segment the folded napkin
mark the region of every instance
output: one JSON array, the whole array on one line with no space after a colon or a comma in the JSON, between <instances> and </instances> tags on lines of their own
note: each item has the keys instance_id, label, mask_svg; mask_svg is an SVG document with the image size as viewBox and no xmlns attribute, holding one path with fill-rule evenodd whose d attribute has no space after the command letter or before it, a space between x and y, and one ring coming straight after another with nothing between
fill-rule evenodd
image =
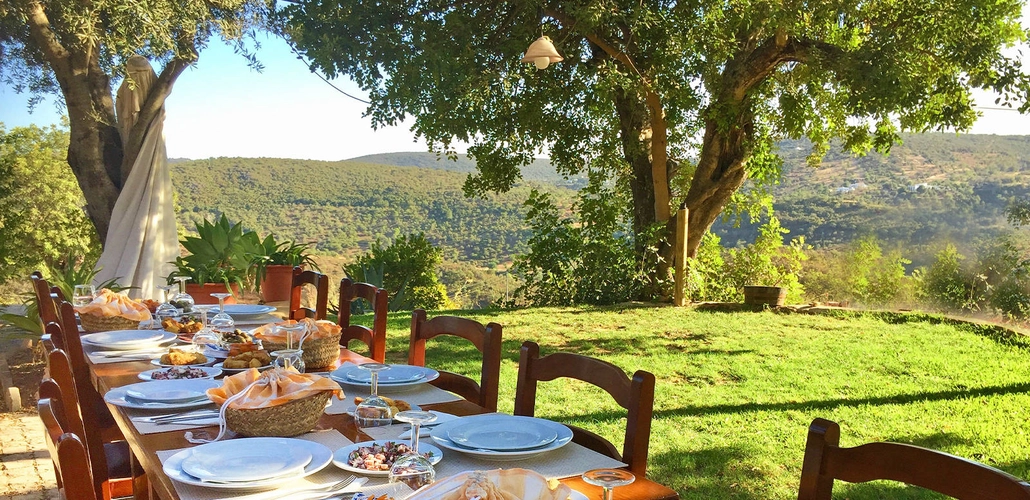
<instances>
[{"instance_id":1,"label":"folded napkin","mask_svg":"<svg viewBox=\"0 0 1030 500\"><path fill-rule=\"evenodd\" d=\"M305 340L313 340L328 337L332 337L339 338L342 331L340 326L330 321L322 320L317 321L310 318L305 318L299 321L306 326L306 331L303 335ZM280 332L277 327L281 325L291 325L299 323L294 320L287 320L287 321L265 324L254 329L252 333L256 338L277 343L287 343L286 332ZM295 343L301 339L294 338Z\"/></svg>"},{"instance_id":2,"label":"folded napkin","mask_svg":"<svg viewBox=\"0 0 1030 500\"><path fill-rule=\"evenodd\" d=\"M93 301L88 304L77 308L78 314L92 314L98 316L120 316L132 321L143 321L151 319L151 315L149 310L146 305L137 302L124 295L113 292L108 289L102 289L95 297Z\"/></svg>"},{"instance_id":3,"label":"folded napkin","mask_svg":"<svg viewBox=\"0 0 1030 500\"><path fill-rule=\"evenodd\" d=\"M292 368L275 368L262 372L252 368L248 370L223 379L223 386L207 390L208 397L217 404L222 405L227 399L232 398L231 407L238 409L253 409L280 405L325 391L333 392L339 400L344 398L344 393L339 384L331 379L317 375L300 373Z\"/></svg>"},{"instance_id":4,"label":"folded napkin","mask_svg":"<svg viewBox=\"0 0 1030 500\"><path fill-rule=\"evenodd\" d=\"M524 469L499 470L466 472L435 483L426 488L419 490L407 500L525 500L566 500L571 494L571 488L554 481L549 481L538 473Z\"/></svg>"}]
</instances>

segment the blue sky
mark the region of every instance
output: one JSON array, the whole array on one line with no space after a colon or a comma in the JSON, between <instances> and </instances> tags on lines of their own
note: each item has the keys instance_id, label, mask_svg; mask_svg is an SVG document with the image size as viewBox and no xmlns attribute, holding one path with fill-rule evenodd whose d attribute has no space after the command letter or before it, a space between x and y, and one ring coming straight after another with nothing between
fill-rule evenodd
<instances>
[{"instance_id":1,"label":"blue sky","mask_svg":"<svg viewBox=\"0 0 1030 500\"><path fill-rule=\"evenodd\" d=\"M373 130L370 119L361 117L366 106L343 95L311 73L280 38L264 38L258 56L265 67L262 73L248 68L245 59L217 40L202 52L198 63L181 74L166 105L167 116L165 128L168 156L174 158L203 158L223 156L266 157L337 160L377 153L427 150L424 142L416 141L406 125ZM60 122L53 98L43 102L30 114L27 109L28 96L0 85L0 121L8 128L30 124L45 125ZM970 132L985 134L1030 134L1030 118L1011 111L982 109L983 116ZM362 97L363 93L348 79L333 83L350 94ZM993 106L994 96L977 92L977 100L985 106Z\"/></svg>"}]
</instances>

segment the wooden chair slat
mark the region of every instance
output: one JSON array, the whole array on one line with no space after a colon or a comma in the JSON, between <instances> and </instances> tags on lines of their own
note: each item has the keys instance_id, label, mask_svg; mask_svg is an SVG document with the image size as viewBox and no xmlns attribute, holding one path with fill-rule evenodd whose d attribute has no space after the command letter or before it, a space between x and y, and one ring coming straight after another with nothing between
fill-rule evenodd
<instances>
[{"instance_id":1,"label":"wooden chair slat","mask_svg":"<svg viewBox=\"0 0 1030 500\"><path fill-rule=\"evenodd\" d=\"M310 318L317 320L323 320L327 318L328 295L329 280L327 275L311 270L305 271L298 267L294 267L290 297L289 318L295 320ZM314 285L316 292L315 310L301 305L302 292L305 285Z\"/></svg>"},{"instance_id":2,"label":"wooden chair slat","mask_svg":"<svg viewBox=\"0 0 1030 500\"><path fill-rule=\"evenodd\" d=\"M368 348L370 353L369 357L380 363L385 362L387 317L388 313L388 294L386 290L378 288L368 283L355 283L347 277L340 281L339 294L339 308L338 323L342 328L340 343L342 347L346 348L352 340L358 340L364 343ZM373 311L373 327L369 328L361 325L351 325L350 321L352 301L364 299L371 304Z\"/></svg>"}]
</instances>

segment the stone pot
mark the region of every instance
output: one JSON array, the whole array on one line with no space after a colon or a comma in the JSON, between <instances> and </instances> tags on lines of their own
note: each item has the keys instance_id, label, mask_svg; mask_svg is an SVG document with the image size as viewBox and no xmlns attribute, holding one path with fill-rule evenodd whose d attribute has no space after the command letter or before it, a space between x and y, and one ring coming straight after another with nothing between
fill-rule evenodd
<instances>
[{"instance_id":1,"label":"stone pot","mask_svg":"<svg viewBox=\"0 0 1030 500\"><path fill-rule=\"evenodd\" d=\"M787 289L783 287L773 286L744 286L744 304L749 305L762 306L779 307L784 305L787 293Z\"/></svg>"}]
</instances>

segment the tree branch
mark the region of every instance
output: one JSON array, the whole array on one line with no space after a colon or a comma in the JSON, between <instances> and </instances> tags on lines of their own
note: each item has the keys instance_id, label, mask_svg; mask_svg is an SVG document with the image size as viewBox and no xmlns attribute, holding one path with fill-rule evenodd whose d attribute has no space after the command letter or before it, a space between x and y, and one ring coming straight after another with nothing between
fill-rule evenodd
<instances>
[{"instance_id":1,"label":"tree branch","mask_svg":"<svg viewBox=\"0 0 1030 500\"><path fill-rule=\"evenodd\" d=\"M59 81L69 82L71 74L70 54L54 34L51 29L49 19L41 3L37 0L32 0L23 5L32 38L47 58Z\"/></svg>"}]
</instances>

